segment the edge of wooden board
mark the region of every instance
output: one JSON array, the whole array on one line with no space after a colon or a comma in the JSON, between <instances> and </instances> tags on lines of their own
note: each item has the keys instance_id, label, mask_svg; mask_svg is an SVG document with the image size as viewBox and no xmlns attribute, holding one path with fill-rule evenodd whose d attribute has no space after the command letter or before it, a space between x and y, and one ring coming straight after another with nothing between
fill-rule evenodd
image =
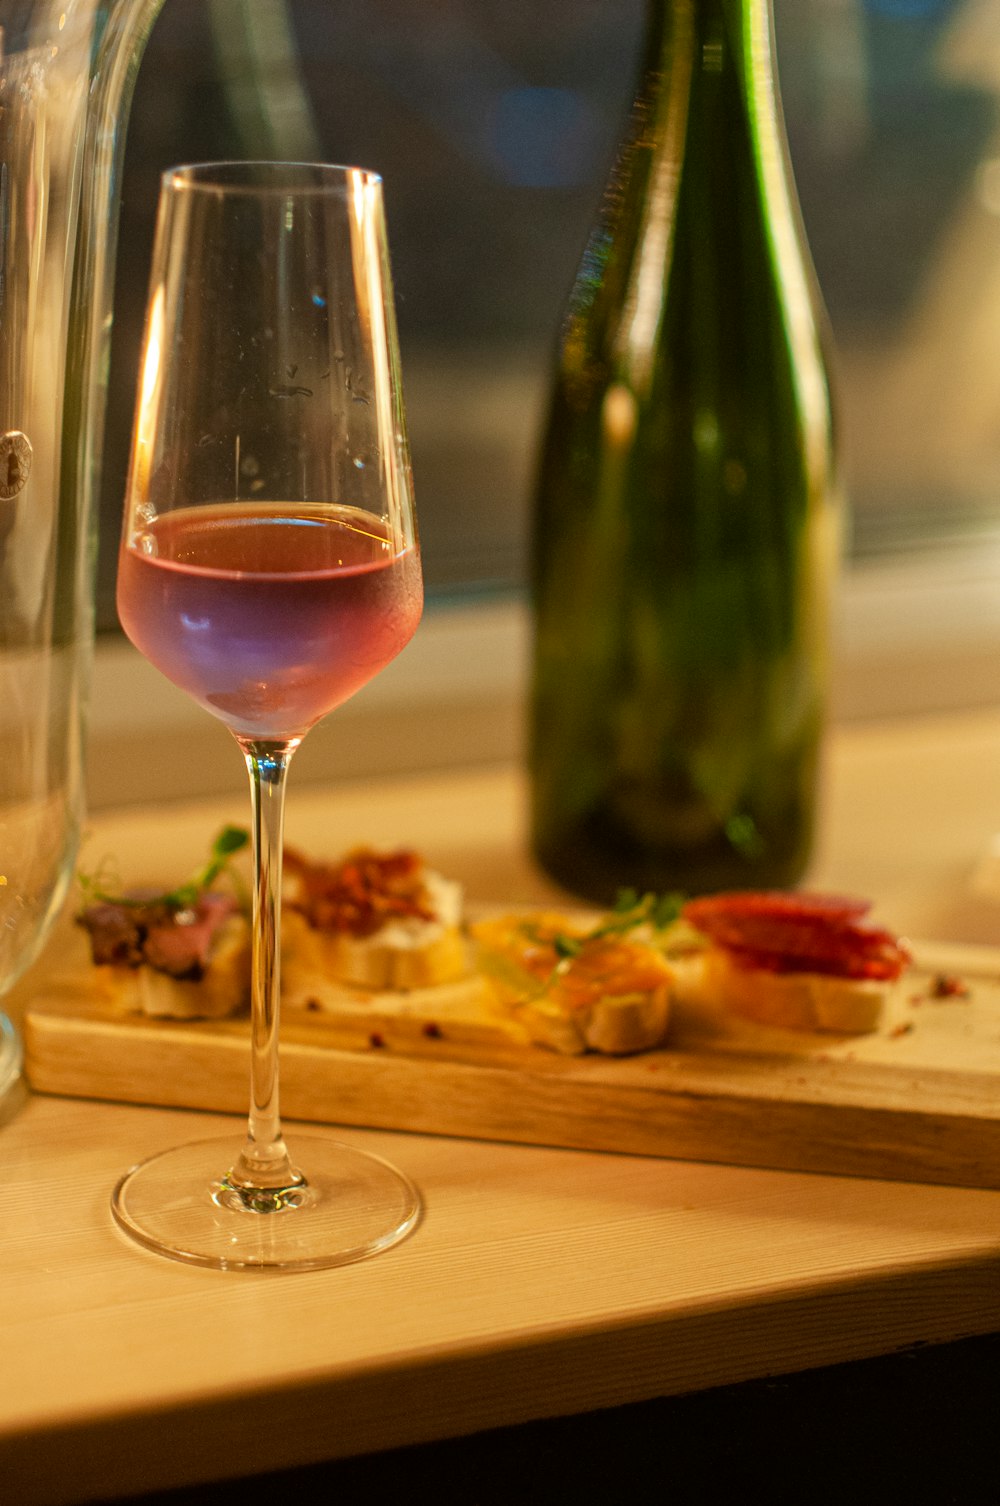
<instances>
[{"instance_id":1,"label":"edge of wooden board","mask_svg":"<svg viewBox=\"0 0 1000 1506\"><path fill-rule=\"evenodd\" d=\"M566 1057L534 1048L514 1048L490 1062L475 1059L475 1049L439 1036L405 1048L371 1046L364 1050L335 1047L310 1020L284 1025L281 1051L282 1105L287 1119L690 1160L1000 1189L1000 1080L993 1076L810 1057L746 1056L663 1050L629 1058ZM24 1023L26 1073L37 1092L244 1114L249 1100L249 1029L247 1020L179 1022L113 1017L41 1004L29 1010Z\"/></svg>"}]
</instances>

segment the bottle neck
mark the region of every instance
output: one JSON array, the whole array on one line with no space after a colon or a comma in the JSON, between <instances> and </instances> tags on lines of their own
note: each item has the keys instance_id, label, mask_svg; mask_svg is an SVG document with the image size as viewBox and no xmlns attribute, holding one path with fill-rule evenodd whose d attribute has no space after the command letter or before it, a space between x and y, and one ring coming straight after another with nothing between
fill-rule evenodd
<instances>
[{"instance_id":1,"label":"bottle neck","mask_svg":"<svg viewBox=\"0 0 1000 1506\"><path fill-rule=\"evenodd\" d=\"M780 282L784 262L793 281L800 275L792 264L801 247L774 68L771 0L650 0L640 81L627 142L607 207L626 249L609 275L624 287L618 303L624 312L615 336L615 360L640 393L648 386L663 297L679 234L704 250L719 236L730 237L739 218L753 217L773 247L775 276Z\"/></svg>"},{"instance_id":2,"label":"bottle neck","mask_svg":"<svg viewBox=\"0 0 1000 1506\"><path fill-rule=\"evenodd\" d=\"M637 109L651 128L663 117L670 96L682 78L725 73L735 75L748 101L773 105L775 70L771 0L649 0L641 61Z\"/></svg>"}]
</instances>

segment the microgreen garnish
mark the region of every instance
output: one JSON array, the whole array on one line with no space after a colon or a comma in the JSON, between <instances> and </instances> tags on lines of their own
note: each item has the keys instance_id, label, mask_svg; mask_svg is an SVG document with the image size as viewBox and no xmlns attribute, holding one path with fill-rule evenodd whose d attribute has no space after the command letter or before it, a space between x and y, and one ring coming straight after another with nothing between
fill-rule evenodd
<instances>
[{"instance_id":1,"label":"microgreen garnish","mask_svg":"<svg viewBox=\"0 0 1000 1506\"><path fill-rule=\"evenodd\" d=\"M173 890L140 898L134 898L115 891L109 863L105 860L95 874L78 873L78 881L86 904L107 903L135 907L160 904L175 910L189 909L195 906L200 898L229 867L230 861L251 840L246 829L226 824L213 841L208 859L191 877ZM230 873L230 877L239 889L239 882L235 873Z\"/></svg>"},{"instance_id":2,"label":"microgreen garnish","mask_svg":"<svg viewBox=\"0 0 1000 1506\"><path fill-rule=\"evenodd\" d=\"M650 893L640 895L635 889L621 889L618 894L614 905L608 916L588 933L582 940L592 940L614 935L622 935L645 924L657 931L663 931L678 918L685 896L676 893L660 896Z\"/></svg>"},{"instance_id":3,"label":"microgreen garnish","mask_svg":"<svg viewBox=\"0 0 1000 1506\"><path fill-rule=\"evenodd\" d=\"M555 971L562 972L566 964L578 956L587 944L607 937L622 936L640 927L647 926L660 933L678 919L685 896L676 893L660 896L649 893L641 895L635 889L621 889L618 894L615 904L605 917L589 931L580 936L560 931L547 936L547 940L560 959Z\"/></svg>"}]
</instances>

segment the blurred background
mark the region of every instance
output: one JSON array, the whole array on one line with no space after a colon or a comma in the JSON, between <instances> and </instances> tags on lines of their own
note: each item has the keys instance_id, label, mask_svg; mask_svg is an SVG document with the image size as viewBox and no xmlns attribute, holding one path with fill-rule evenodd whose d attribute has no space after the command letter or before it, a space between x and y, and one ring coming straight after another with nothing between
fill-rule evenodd
<instances>
[{"instance_id":1,"label":"blurred background","mask_svg":"<svg viewBox=\"0 0 1000 1506\"><path fill-rule=\"evenodd\" d=\"M124 181L101 528L99 628L115 631L114 571L158 179L165 166L223 156L321 159L374 167L385 179L414 470L430 601L494 601L521 592L534 457L560 313L631 102L646 0L452 0L167 0L144 55L130 126ZM980 550L997 542L1000 516L1000 0L774 0L780 73L792 156L810 245L833 327L845 477L853 514L851 549L855 562Z\"/></svg>"}]
</instances>

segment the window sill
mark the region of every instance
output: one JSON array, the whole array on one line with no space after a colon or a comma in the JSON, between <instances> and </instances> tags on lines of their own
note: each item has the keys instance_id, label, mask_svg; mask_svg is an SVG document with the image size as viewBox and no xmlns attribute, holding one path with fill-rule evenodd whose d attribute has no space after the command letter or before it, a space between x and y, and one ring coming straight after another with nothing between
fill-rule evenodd
<instances>
[{"instance_id":1,"label":"window sill","mask_svg":"<svg viewBox=\"0 0 1000 1506\"><path fill-rule=\"evenodd\" d=\"M294 780L311 782L507 762L520 757L529 646L529 613L524 601L513 600L466 606L442 606L429 611L413 643L377 680L312 732L296 756ZM844 575L837 614L831 709L834 720L848 722L948 712L1000 704L1000 550L856 566ZM88 776L91 808L139 802L242 791L239 762L229 734L118 639L99 643L94 666Z\"/></svg>"}]
</instances>

